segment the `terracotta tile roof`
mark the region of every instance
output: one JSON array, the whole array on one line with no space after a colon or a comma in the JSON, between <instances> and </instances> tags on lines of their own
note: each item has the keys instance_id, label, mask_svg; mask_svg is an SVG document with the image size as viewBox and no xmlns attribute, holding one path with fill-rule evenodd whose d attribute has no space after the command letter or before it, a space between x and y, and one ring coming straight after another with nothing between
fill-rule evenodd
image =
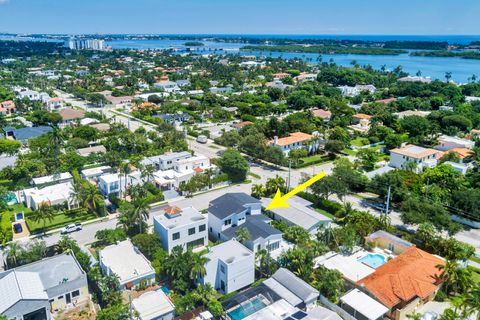
<instances>
[{"instance_id":1,"label":"terracotta tile roof","mask_svg":"<svg viewBox=\"0 0 480 320\"><path fill-rule=\"evenodd\" d=\"M389 104L393 102L396 102L397 100L397 98L390 98L386 99L377 100L374 102L380 103Z\"/></svg>"},{"instance_id":2,"label":"terracotta tile roof","mask_svg":"<svg viewBox=\"0 0 480 320\"><path fill-rule=\"evenodd\" d=\"M59 97L55 97L57 98L53 98L49 100L47 101L49 102L57 102L64 101L64 99Z\"/></svg>"},{"instance_id":3,"label":"terracotta tile roof","mask_svg":"<svg viewBox=\"0 0 480 320\"><path fill-rule=\"evenodd\" d=\"M80 119L84 117L85 116L85 112L80 110L77 110L69 108L66 108L59 111L59 113L63 120L69 120Z\"/></svg>"},{"instance_id":4,"label":"terracotta tile roof","mask_svg":"<svg viewBox=\"0 0 480 320\"><path fill-rule=\"evenodd\" d=\"M279 78L279 79L283 78L288 77L291 75L287 73L275 73L271 75L275 78Z\"/></svg>"},{"instance_id":5,"label":"terracotta tile roof","mask_svg":"<svg viewBox=\"0 0 480 320\"><path fill-rule=\"evenodd\" d=\"M170 217L174 217L180 215L182 211L183 210L176 206L170 206L164 209L164 211L166 216Z\"/></svg>"},{"instance_id":6,"label":"terracotta tile roof","mask_svg":"<svg viewBox=\"0 0 480 320\"><path fill-rule=\"evenodd\" d=\"M239 129L241 129L246 126L249 125L255 124L254 123L249 121L245 121L243 122L237 123L232 125L232 127Z\"/></svg>"},{"instance_id":7,"label":"terracotta tile roof","mask_svg":"<svg viewBox=\"0 0 480 320\"><path fill-rule=\"evenodd\" d=\"M315 109L313 111L312 109L312 114L315 118L316 117L324 119L327 119L331 117L332 113L329 111L321 109Z\"/></svg>"},{"instance_id":8,"label":"terracotta tile roof","mask_svg":"<svg viewBox=\"0 0 480 320\"><path fill-rule=\"evenodd\" d=\"M9 109L15 109L16 106L15 105L14 101L10 100L6 100L8 101L4 101L0 103L0 109L6 110Z\"/></svg>"},{"instance_id":9,"label":"terracotta tile roof","mask_svg":"<svg viewBox=\"0 0 480 320\"><path fill-rule=\"evenodd\" d=\"M197 173L202 173L204 170L202 168L198 167L196 168L194 168L193 171Z\"/></svg>"},{"instance_id":10,"label":"terracotta tile roof","mask_svg":"<svg viewBox=\"0 0 480 320\"><path fill-rule=\"evenodd\" d=\"M471 154L471 150L467 148L454 148L444 153L449 153L453 152L458 154L461 160L467 157Z\"/></svg>"},{"instance_id":11,"label":"terracotta tile roof","mask_svg":"<svg viewBox=\"0 0 480 320\"><path fill-rule=\"evenodd\" d=\"M432 155L443 154L442 152L434 149L425 148L413 145L406 145L405 147L401 148L397 148L390 150L391 153L395 153L413 158L423 158Z\"/></svg>"},{"instance_id":12,"label":"terracotta tile roof","mask_svg":"<svg viewBox=\"0 0 480 320\"><path fill-rule=\"evenodd\" d=\"M301 132L294 132L296 133L291 133L290 136L282 138L278 138L276 145L279 146L284 146L289 145L294 143L307 141L312 139L313 137L312 135ZM274 144L274 140L270 140L270 144Z\"/></svg>"},{"instance_id":13,"label":"terracotta tile roof","mask_svg":"<svg viewBox=\"0 0 480 320\"><path fill-rule=\"evenodd\" d=\"M370 119L373 117L371 116L366 114L360 113L353 115L354 118L359 119Z\"/></svg>"},{"instance_id":14,"label":"terracotta tile roof","mask_svg":"<svg viewBox=\"0 0 480 320\"><path fill-rule=\"evenodd\" d=\"M444 260L438 257L432 255L414 246L395 258L376 269L374 273L359 281L357 284L364 287L386 306L391 309L398 304L402 302L407 302L417 297L426 298L438 289L440 284L438 278L441 273L436 266L445 264Z\"/></svg>"}]
</instances>

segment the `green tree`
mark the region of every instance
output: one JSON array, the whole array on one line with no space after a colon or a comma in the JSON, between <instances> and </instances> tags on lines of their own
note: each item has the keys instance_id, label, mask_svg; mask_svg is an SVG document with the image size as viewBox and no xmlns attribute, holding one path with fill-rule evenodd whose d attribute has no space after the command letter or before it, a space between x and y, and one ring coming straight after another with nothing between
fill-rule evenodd
<instances>
[{"instance_id":1,"label":"green tree","mask_svg":"<svg viewBox=\"0 0 480 320\"><path fill-rule=\"evenodd\" d=\"M240 182L245 180L249 169L249 165L247 160L237 151L232 149L227 149L218 160L218 165L220 169L224 172L228 174L229 178L232 182Z\"/></svg>"},{"instance_id":2,"label":"green tree","mask_svg":"<svg viewBox=\"0 0 480 320\"><path fill-rule=\"evenodd\" d=\"M36 223L43 222L43 230L45 231L47 221L52 222L54 219L56 213L54 209L51 206L47 205L42 205L41 207L36 210L32 211L29 216L29 217L32 221Z\"/></svg>"},{"instance_id":3,"label":"green tree","mask_svg":"<svg viewBox=\"0 0 480 320\"><path fill-rule=\"evenodd\" d=\"M235 236L238 241L243 244L244 244L250 240L251 240L251 235L248 229L241 227L236 232Z\"/></svg>"}]
</instances>

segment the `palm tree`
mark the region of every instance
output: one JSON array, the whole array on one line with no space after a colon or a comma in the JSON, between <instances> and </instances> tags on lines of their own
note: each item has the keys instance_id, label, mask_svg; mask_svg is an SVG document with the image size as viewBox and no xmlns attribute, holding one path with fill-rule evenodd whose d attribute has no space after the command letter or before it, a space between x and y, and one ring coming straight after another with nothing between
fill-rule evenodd
<instances>
[{"instance_id":1,"label":"palm tree","mask_svg":"<svg viewBox=\"0 0 480 320\"><path fill-rule=\"evenodd\" d=\"M100 203L102 203L103 199L97 187L89 182L85 181L83 184L81 194L82 204L86 207L93 212L93 211L97 211L99 202Z\"/></svg>"},{"instance_id":2,"label":"palm tree","mask_svg":"<svg viewBox=\"0 0 480 320\"><path fill-rule=\"evenodd\" d=\"M480 162L480 147L475 147L471 149L469 153L469 159L470 157L473 161Z\"/></svg>"},{"instance_id":3,"label":"palm tree","mask_svg":"<svg viewBox=\"0 0 480 320\"><path fill-rule=\"evenodd\" d=\"M155 168L152 164L144 166L141 170L141 174L142 180L147 180L144 182L151 181L155 178L154 174L155 170Z\"/></svg>"},{"instance_id":4,"label":"palm tree","mask_svg":"<svg viewBox=\"0 0 480 320\"><path fill-rule=\"evenodd\" d=\"M18 242L14 241L9 243L5 250L6 252L6 256L7 262L9 265L9 267L13 267L17 266L18 260L19 257L24 249L23 248Z\"/></svg>"},{"instance_id":5,"label":"palm tree","mask_svg":"<svg viewBox=\"0 0 480 320\"><path fill-rule=\"evenodd\" d=\"M53 208L50 206L45 204L36 210L32 211L30 218L31 218L33 222L37 223L41 221L43 221L43 230L45 230L47 220L51 222L53 221L55 216L55 212Z\"/></svg>"},{"instance_id":6,"label":"palm tree","mask_svg":"<svg viewBox=\"0 0 480 320\"><path fill-rule=\"evenodd\" d=\"M449 294L452 289L453 293L457 293L458 289L465 289L469 284L470 279L468 270L460 267L460 266L456 260L447 260L445 264L441 264L436 266L441 273L438 279L446 284L444 289L446 294Z\"/></svg>"},{"instance_id":7,"label":"palm tree","mask_svg":"<svg viewBox=\"0 0 480 320\"><path fill-rule=\"evenodd\" d=\"M192 280L196 280L205 276L206 274L206 270L205 266L206 264L209 260L209 258L203 255L197 254L193 254L192 256L190 272L190 279Z\"/></svg>"},{"instance_id":8,"label":"palm tree","mask_svg":"<svg viewBox=\"0 0 480 320\"><path fill-rule=\"evenodd\" d=\"M244 244L248 241L251 240L251 235L248 229L244 227L240 227L236 232L235 237L240 243Z\"/></svg>"},{"instance_id":9,"label":"palm tree","mask_svg":"<svg viewBox=\"0 0 480 320\"><path fill-rule=\"evenodd\" d=\"M126 193L127 185L127 177L130 172L131 172L129 163L127 162L125 162L120 165L120 171L121 175L123 172L124 179L124 183L123 190L124 191L120 190L121 195L122 193L124 194ZM120 182L120 187L122 187L122 185Z\"/></svg>"},{"instance_id":10,"label":"palm tree","mask_svg":"<svg viewBox=\"0 0 480 320\"><path fill-rule=\"evenodd\" d=\"M445 72L445 78L447 83L449 83L451 78L452 78L452 72Z\"/></svg>"},{"instance_id":11,"label":"palm tree","mask_svg":"<svg viewBox=\"0 0 480 320\"><path fill-rule=\"evenodd\" d=\"M252 196L259 199L265 196L265 191L266 193L265 187L261 184L253 184L252 189Z\"/></svg>"},{"instance_id":12,"label":"palm tree","mask_svg":"<svg viewBox=\"0 0 480 320\"><path fill-rule=\"evenodd\" d=\"M476 314L476 320L480 320L480 284L477 282L474 286L463 295L462 296L462 309L465 313L467 316L471 316L475 314Z\"/></svg>"},{"instance_id":13,"label":"palm tree","mask_svg":"<svg viewBox=\"0 0 480 320\"><path fill-rule=\"evenodd\" d=\"M149 217L149 207L147 202L145 198L140 198L136 199L132 202L133 206L133 211L131 212L133 217L133 220L138 224L139 228L139 232L142 233L142 227L143 225Z\"/></svg>"}]
</instances>

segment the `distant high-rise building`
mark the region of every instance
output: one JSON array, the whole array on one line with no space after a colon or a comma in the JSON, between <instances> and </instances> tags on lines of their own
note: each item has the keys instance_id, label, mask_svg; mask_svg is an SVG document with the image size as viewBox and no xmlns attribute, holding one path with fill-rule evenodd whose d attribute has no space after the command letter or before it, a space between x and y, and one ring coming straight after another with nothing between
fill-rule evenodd
<instances>
[{"instance_id":1,"label":"distant high-rise building","mask_svg":"<svg viewBox=\"0 0 480 320\"><path fill-rule=\"evenodd\" d=\"M104 40L94 39L81 39L71 38L67 41L66 42L66 46L72 50L94 50L103 51L107 49L107 47Z\"/></svg>"}]
</instances>

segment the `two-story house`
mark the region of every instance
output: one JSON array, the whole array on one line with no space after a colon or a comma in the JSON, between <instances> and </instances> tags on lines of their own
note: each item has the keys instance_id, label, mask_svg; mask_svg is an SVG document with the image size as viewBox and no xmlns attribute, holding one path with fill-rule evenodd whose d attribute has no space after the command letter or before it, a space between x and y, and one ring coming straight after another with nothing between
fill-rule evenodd
<instances>
[{"instance_id":1,"label":"two-story house","mask_svg":"<svg viewBox=\"0 0 480 320\"><path fill-rule=\"evenodd\" d=\"M147 157L141 161L142 166L152 165L158 170L166 170L174 168L176 162L184 159L192 157L191 153L186 151L180 152L172 152L157 156Z\"/></svg>"},{"instance_id":2,"label":"two-story house","mask_svg":"<svg viewBox=\"0 0 480 320\"><path fill-rule=\"evenodd\" d=\"M245 242L245 246L256 253L258 251L264 249L271 253L280 249L282 240L282 233L278 230L270 225L271 219L261 213L261 209L262 205L260 201L244 193L228 193L220 197L211 201L208 209L209 225L209 234L211 238L226 241L236 238L238 230L242 228L247 229L251 237Z\"/></svg>"},{"instance_id":3,"label":"two-story house","mask_svg":"<svg viewBox=\"0 0 480 320\"><path fill-rule=\"evenodd\" d=\"M154 231L159 237L161 243L164 248L170 254L175 246L180 246L185 249L190 248L194 249L200 247L208 246L208 233L207 229L208 221L208 217L202 214L195 208L191 206L181 209L175 206L164 208L164 215L159 215L154 217Z\"/></svg>"},{"instance_id":4,"label":"two-story house","mask_svg":"<svg viewBox=\"0 0 480 320\"><path fill-rule=\"evenodd\" d=\"M113 194L120 196L120 194L125 192L127 188L133 185L136 185L142 182L141 174L138 170L129 174L125 175L118 173L112 173L103 175L98 178L98 186L102 195L107 196Z\"/></svg>"},{"instance_id":5,"label":"two-story house","mask_svg":"<svg viewBox=\"0 0 480 320\"><path fill-rule=\"evenodd\" d=\"M314 136L312 135L301 132L295 132L286 137L280 138L276 136L274 138L269 144L275 147L279 147L287 157L291 150L303 148L307 150L310 153L314 152L319 148L319 144L313 141Z\"/></svg>"},{"instance_id":6,"label":"two-story house","mask_svg":"<svg viewBox=\"0 0 480 320\"><path fill-rule=\"evenodd\" d=\"M210 284L215 289L225 294L241 289L253 283L255 279L255 257L254 253L239 242L234 239L209 248L209 251L206 255L208 261L205 266L206 272L205 277L198 279L201 284Z\"/></svg>"},{"instance_id":7,"label":"two-story house","mask_svg":"<svg viewBox=\"0 0 480 320\"><path fill-rule=\"evenodd\" d=\"M443 153L434 149L424 148L419 146L413 145L407 145L402 148L398 148L390 150L390 160L389 165L394 168L398 168L403 169L407 168L409 162L415 165L417 172L421 172L424 168L429 167L431 168L436 166L438 161L437 160L438 155Z\"/></svg>"}]
</instances>

